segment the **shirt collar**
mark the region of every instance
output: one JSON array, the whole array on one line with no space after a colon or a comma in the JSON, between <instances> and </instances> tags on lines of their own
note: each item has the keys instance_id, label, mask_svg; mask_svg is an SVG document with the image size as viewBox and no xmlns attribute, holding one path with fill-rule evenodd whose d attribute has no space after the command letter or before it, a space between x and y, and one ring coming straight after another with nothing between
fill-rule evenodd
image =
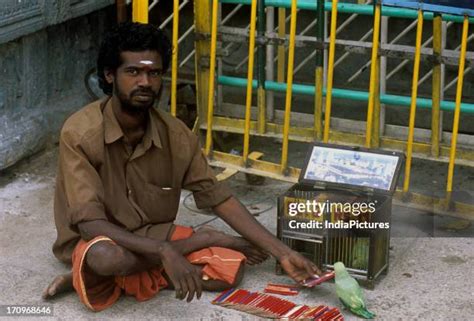
<instances>
[{"instance_id":1,"label":"shirt collar","mask_svg":"<svg viewBox=\"0 0 474 321\"><path fill-rule=\"evenodd\" d=\"M106 144L110 144L114 142L124 136L123 132L114 114L112 107L112 99L108 99L105 106L104 111L104 138Z\"/></svg>"},{"instance_id":2,"label":"shirt collar","mask_svg":"<svg viewBox=\"0 0 474 321\"><path fill-rule=\"evenodd\" d=\"M158 148L162 148L162 145L160 137L157 126L157 124L159 120L155 118L157 118L157 114L156 110L152 107L149 111L149 114L147 127L143 141L145 148L148 149L151 145L151 141Z\"/></svg>"},{"instance_id":3,"label":"shirt collar","mask_svg":"<svg viewBox=\"0 0 474 321\"><path fill-rule=\"evenodd\" d=\"M110 144L116 141L124 136L123 132L117 120L113 111L112 104L112 99L108 99L105 106L104 111L104 139L106 144ZM146 150L150 147L152 142L158 148L162 148L162 145L159 133L156 124L158 120L156 118L158 117L156 110L152 107L149 111L149 116L146 131L142 141Z\"/></svg>"}]
</instances>

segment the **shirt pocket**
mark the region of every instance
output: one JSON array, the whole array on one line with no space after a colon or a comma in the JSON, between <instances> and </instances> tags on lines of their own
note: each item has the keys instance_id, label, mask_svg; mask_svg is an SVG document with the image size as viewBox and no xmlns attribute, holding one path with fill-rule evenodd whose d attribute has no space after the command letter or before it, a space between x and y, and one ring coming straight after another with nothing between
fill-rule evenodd
<instances>
[{"instance_id":1,"label":"shirt pocket","mask_svg":"<svg viewBox=\"0 0 474 321\"><path fill-rule=\"evenodd\" d=\"M147 183L145 186L145 191L143 194L143 202L140 203L141 207L148 217L151 223L165 223L174 221L176 217L179 206L180 200L181 189L173 187L162 187L152 184Z\"/></svg>"}]
</instances>

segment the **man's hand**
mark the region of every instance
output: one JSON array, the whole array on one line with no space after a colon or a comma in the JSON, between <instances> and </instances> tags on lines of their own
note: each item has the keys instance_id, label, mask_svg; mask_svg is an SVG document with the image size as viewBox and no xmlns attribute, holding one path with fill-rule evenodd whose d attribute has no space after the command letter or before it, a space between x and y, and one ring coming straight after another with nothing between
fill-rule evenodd
<instances>
[{"instance_id":1,"label":"man's hand","mask_svg":"<svg viewBox=\"0 0 474 321\"><path fill-rule=\"evenodd\" d=\"M171 245L166 245L160 252L161 262L164 269L174 286L176 293L176 298L182 300L187 296L187 302L191 302L195 294L196 294L197 299L200 299L202 293L201 270L187 261L185 257L175 250Z\"/></svg>"},{"instance_id":2,"label":"man's hand","mask_svg":"<svg viewBox=\"0 0 474 321\"><path fill-rule=\"evenodd\" d=\"M317 274L321 274L320 270L311 262L298 253L292 250L279 240L259 223L235 197L230 198L214 207L213 211L227 223L236 231L252 244L277 258L281 265L288 275L298 282L300 282Z\"/></svg>"},{"instance_id":3,"label":"man's hand","mask_svg":"<svg viewBox=\"0 0 474 321\"><path fill-rule=\"evenodd\" d=\"M291 278L300 283L306 279L311 277L315 275L315 274L320 275L322 274L318 267L313 263L300 254L294 251L290 250L289 252L283 255L278 259L282 267Z\"/></svg>"}]
</instances>

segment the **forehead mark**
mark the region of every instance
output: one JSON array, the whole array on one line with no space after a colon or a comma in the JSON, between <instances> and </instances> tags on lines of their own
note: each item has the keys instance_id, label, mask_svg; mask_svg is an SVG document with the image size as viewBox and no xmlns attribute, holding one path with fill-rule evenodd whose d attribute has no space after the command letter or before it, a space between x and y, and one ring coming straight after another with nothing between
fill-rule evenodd
<instances>
[{"instance_id":1,"label":"forehead mark","mask_svg":"<svg viewBox=\"0 0 474 321\"><path fill-rule=\"evenodd\" d=\"M150 60L142 60L140 61L139 62L139 63L147 65L151 65L155 63L156 62L154 62Z\"/></svg>"}]
</instances>

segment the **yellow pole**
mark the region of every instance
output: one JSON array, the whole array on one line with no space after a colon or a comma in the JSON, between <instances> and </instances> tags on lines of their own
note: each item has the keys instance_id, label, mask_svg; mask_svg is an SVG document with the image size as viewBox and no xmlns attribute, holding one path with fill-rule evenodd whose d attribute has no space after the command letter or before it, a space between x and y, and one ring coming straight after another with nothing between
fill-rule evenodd
<instances>
[{"instance_id":1,"label":"yellow pole","mask_svg":"<svg viewBox=\"0 0 474 321\"><path fill-rule=\"evenodd\" d=\"M249 45L249 54L247 80L246 102L245 121L244 136L243 159L244 163L247 164L247 162L249 151L250 125L251 112L252 94L252 85L253 79L254 59L255 37L256 22L257 4L257 0L252 0L251 7L251 15Z\"/></svg>"},{"instance_id":2,"label":"yellow pole","mask_svg":"<svg viewBox=\"0 0 474 321\"><path fill-rule=\"evenodd\" d=\"M257 76L257 95L258 117L257 124L258 129L258 133L264 134L266 130L266 97L265 84L266 76L265 72L266 58L266 45L259 45L257 52L257 67L258 71ZM266 17L264 0L258 0L258 20L257 33L259 37L265 37L265 29Z\"/></svg>"},{"instance_id":3,"label":"yellow pole","mask_svg":"<svg viewBox=\"0 0 474 321\"><path fill-rule=\"evenodd\" d=\"M314 125L314 135L317 140L321 140L322 136L322 117L323 95L323 66L317 66L315 72L315 81L316 85L315 98L315 102Z\"/></svg>"},{"instance_id":4,"label":"yellow pole","mask_svg":"<svg viewBox=\"0 0 474 321\"><path fill-rule=\"evenodd\" d=\"M411 104L410 108L409 129L407 145L407 156L405 168L405 175L403 189L404 192L407 192L409 188L410 180L411 165L413 145L414 132L415 122L416 108L416 104L418 85L419 71L421 48L422 37L423 21L423 14L421 10L418 10L418 15L417 30L415 52L415 57L413 71Z\"/></svg>"},{"instance_id":5,"label":"yellow pole","mask_svg":"<svg viewBox=\"0 0 474 321\"><path fill-rule=\"evenodd\" d=\"M278 46L277 58L277 81L280 82L284 82L284 78L285 76L284 72L285 64L285 45L283 44ZM278 34L279 38L284 38L286 34L286 12L285 8L279 8L278 11Z\"/></svg>"},{"instance_id":6,"label":"yellow pole","mask_svg":"<svg viewBox=\"0 0 474 321\"><path fill-rule=\"evenodd\" d=\"M297 0L292 0L291 7L290 33L289 52L288 57L287 80L284 123L283 134L282 156L281 165L281 170L283 174L286 174L287 169L288 165L288 145L289 133L291 110L292 91L293 75L294 62L295 42L296 31L297 11Z\"/></svg>"},{"instance_id":7,"label":"yellow pole","mask_svg":"<svg viewBox=\"0 0 474 321\"><path fill-rule=\"evenodd\" d=\"M314 138L319 141L322 137L322 113L323 105L324 67L324 50L317 49L316 54L315 84L315 95L314 118ZM317 36L317 40L324 44L325 37L324 33L325 23L324 0L317 0L317 28L316 32Z\"/></svg>"},{"instance_id":8,"label":"yellow pole","mask_svg":"<svg viewBox=\"0 0 474 321\"><path fill-rule=\"evenodd\" d=\"M201 64L202 58L210 56L210 42L206 39L195 39L195 47L196 51L195 56L195 72L196 92L197 116L194 128L198 134L202 124L207 118L207 109L208 103L207 103L209 83L209 67ZM211 10L210 1L194 1L194 9L195 13L194 18L195 29L196 33L202 33L211 34L211 22L209 14Z\"/></svg>"},{"instance_id":9,"label":"yellow pole","mask_svg":"<svg viewBox=\"0 0 474 321\"><path fill-rule=\"evenodd\" d=\"M333 0L332 4L331 15L331 21L330 42L329 49L328 72L327 80L326 101L325 117L324 128L323 140L326 144L329 140L330 120L331 113L332 95L333 79L334 69L335 47L336 34L337 20L337 8L338 0Z\"/></svg>"},{"instance_id":10,"label":"yellow pole","mask_svg":"<svg viewBox=\"0 0 474 321\"><path fill-rule=\"evenodd\" d=\"M173 0L173 23L172 46L173 47L172 54L172 63L171 94L171 114L176 117L177 99L177 84L178 62L178 47L179 25L179 0Z\"/></svg>"},{"instance_id":11,"label":"yellow pole","mask_svg":"<svg viewBox=\"0 0 474 321\"><path fill-rule=\"evenodd\" d=\"M455 110L451 142L450 154L450 158L448 171L447 188L447 192L452 192L453 177L454 171L454 167L456 152L457 136L459 127L460 115L460 110L461 104L464 74L466 52L468 31L469 27L469 21L468 16L464 16L463 26L462 39L460 55L458 75L457 89L456 91Z\"/></svg>"},{"instance_id":12,"label":"yellow pole","mask_svg":"<svg viewBox=\"0 0 474 321\"><path fill-rule=\"evenodd\" d=\"M218 0L213 0L212 13L211 38L210 66L209 84L208 99L207 122L206 145L205 152L208 157L211 151L212 145L212 124L213 116L214 98L215 76L216 49L217 37L217 27L218 5Z\"/></svg>"},{"instance_id":13,"label":"yellow pole","mask_svg":"<svg viewBox=\"0 0 474 321\"><path fill-rule=\"evenodd\" d=\"M133 22L144 23L148 23L148 0L133 0L132 7L132 18Z\"/></svg>"},{"instance_id":14,"label":"yellow pole","mask_svg":"<svg viewBox=\"0 0 474 321\"><path fill-rule=\"evenodd\" d=\"M441 64L436 61L433 68L432 85L432 109L431 132L431 155L435 157L439 157L439 150L440 128L440 113L441 87ZM435 15L433 22L433 51L436 56L439 57L441 56L442 48L442 19L441 15Z\"/></svg>"},{"instance_id":15,"label":"yellow pole","mask_svg":"<svg viewBox=\"0 0 474 321\"><path fill-rule=\"evenodd\" d=\"M371 148L372 132L374 107L376 98L376 90L378 86L376 84L378 78L377 74L379 71L377 62L380 36L381 16L381 6L377 3L375 7L373 35L373 43L371 59L371 70L370 74L369 95L367 116L366 135L366 141L365 145L367 148Z\"/></svg>"},{"instance_id":16,"label":"yellow pole","mask_svg":"<svg viewBox=\"0 0 474 321\"><path fill-rule=\"evenodd\" d=\"M376 63L376 75L375 86L374 105L372 130L371 145L369 146L377 148L380 146L380 115L381 111L380 96L380 58L381 57L377 56Z\"/></svg>"}]
</instances>

